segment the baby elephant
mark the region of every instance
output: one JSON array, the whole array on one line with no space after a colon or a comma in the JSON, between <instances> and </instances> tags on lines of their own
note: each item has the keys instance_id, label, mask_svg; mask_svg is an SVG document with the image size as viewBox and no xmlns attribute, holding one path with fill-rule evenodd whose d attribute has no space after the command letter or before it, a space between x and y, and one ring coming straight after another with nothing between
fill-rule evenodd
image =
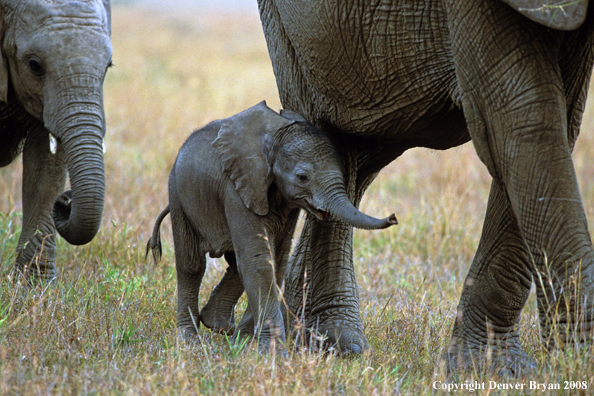
<instances>
[{"instance_id":1,"label":"baby elephant","mask_svg":"<svg viewBox=\"0 0 594 396\"><path fill-rule=\"evenodd\" d=\"M212 122L189 137L180 150L169 177L169 205L158 217L147 250L151 249L157 261L161 253L159 230L161 222L170 211L172 224L177 274L177 325L179 334L187 339L196 333L199 320L209 328L230 333L234 331L234 307L245 289L248 303L247 310L239 325L241 335L256 335L261 352L268 351L273 340L285 342L285 331L279 300L279 287L282 283L291 243L300 208L321 221L338 220L359 228L379 230L398 223L394 214L384 219L376 219L360 212L348 199L343 178L343 167L337 150L326 136L298 114L288 111L275 112L263 102L229 118ZM198 316L199 291L206 264L206 252L212 257L224 257L230 266Z\"/></svg>"}]
</instances>

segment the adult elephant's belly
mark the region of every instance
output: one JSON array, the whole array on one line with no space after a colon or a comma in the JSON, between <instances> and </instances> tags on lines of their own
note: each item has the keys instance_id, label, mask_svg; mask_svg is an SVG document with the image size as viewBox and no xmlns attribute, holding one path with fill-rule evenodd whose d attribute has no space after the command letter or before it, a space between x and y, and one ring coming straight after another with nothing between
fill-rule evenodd
<instances>
[{"instance_id":1,"label":"adult elephant's belly","mask_svg":"<svg viewBox=\"0 0 594 396\"><path fill-rule=\"evenodd\" d=\"M301 95L301 101L289 98L295 96L294 81L288 84L283 83L282 75L286 72L287 62L279 62L277 76L281 76L279 88L284 99L321 126L332 126L343 132L369 137L409 140L435 120L443 118L458 107L458 94L454 68L451 61L451 51L443 13L436 9L439 5L428 2L408 1L390 2L381 8L358 2L341 2L330 8L322 1L299 5L299 9L289 2L279 1L278 6L283 26L294 51L293 72L303 77L302 86L308 87ZM419 29L419 25L427 25L427 29Z\"/></svg>"}]
</instances>

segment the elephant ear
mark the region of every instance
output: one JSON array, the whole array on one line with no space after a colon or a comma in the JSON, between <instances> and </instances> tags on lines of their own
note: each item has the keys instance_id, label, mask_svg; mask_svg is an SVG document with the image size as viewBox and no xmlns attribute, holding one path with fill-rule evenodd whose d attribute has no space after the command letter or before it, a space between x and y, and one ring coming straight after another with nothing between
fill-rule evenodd
<instances>
[{"instance_id":1,"label":"elephant ear","mask_svg":"<svg viewBox=\"0 0 594 396\"><path fill-rule=\"evenodd\" d=\"M502 0L525 16L536 22L551 28L562 30L573 30L578 28L584 21L586 17L588 6L588 0L578 0L574 1L562 0Z\"/></svg>"},{"instance_id":2,"label":"elephant ear","mask_svg":"<svg viewBox=\"0 0 594 396\"><path fill-rule=\"evenodd\" d=\"M9 79L10 77L8 63L7 59L4 53L3 42L4 42L5 26L4 20L5 14L3 7L3 5L0 5L0 102L8 103L7 95L8 96Z\"/></svg>"},{"instance_id":3,"label":"elephant ear","mask_svg":"<svg viewBox=\"0 0 594 396\"><path fill-rule=\"evenodd\" d=\"M222 120L218 135L212 144L219 156L223 165L223 169L229 176L234 183L237 192L246 206L258 215L266 215L269 209L267 195L272 179L264 142L272 138L276 131L293 123L293 121L283 117L268 107L265 101L264 101L232 117Z\"/></svg>"},{"instance_id":4,"label":"elephant ear","mask_svg":"<svg viewBox=\"0 0 594 396\"><path fill-rule=\"evenodd\" d=\"M298 122L308 122L304 117L297 113L290 110L285 109L281 109L280 111L280 115L290 120L292 120Z\"/></svg>"}]
</instances>

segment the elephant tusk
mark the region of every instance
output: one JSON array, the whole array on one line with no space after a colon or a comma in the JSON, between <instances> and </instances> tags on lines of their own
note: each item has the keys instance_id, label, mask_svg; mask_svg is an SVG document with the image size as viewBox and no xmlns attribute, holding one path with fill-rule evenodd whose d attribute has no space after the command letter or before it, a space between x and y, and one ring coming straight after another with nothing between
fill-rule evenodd
<instances>
[{"instance_id":1,"label":"elephant tusk","mask_svg":"<svg viewBox=\"0 0 594 396\"><path fill-rule=\"evenodd\" d=\"M50 133L49 136L49 146L51 154L56 154L58 145L57 139Z\"/></svg>"},{"instance_id":2,"label":"elephant tusk","mask_svg":"<svg viewBox=\"0 0 594 396\"><path fill-rule=\"evenodd\" d=\"M106 152L106 147L105 142L103 139L102 144L103 154L107 153Z\"/></svg>"}]
</instances>

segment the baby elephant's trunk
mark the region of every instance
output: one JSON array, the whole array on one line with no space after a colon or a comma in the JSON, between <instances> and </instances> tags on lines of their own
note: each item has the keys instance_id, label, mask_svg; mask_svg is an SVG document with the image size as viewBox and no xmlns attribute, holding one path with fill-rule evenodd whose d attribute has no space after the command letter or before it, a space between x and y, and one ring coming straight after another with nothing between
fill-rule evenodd
<instances>
[{"instance_id":1,"label":"baby elephant's trunk","mask_svg":"<svg viewBox=\"0 0 594 396\"><path fill-rule=\"evenodd\" d=\"M358 210L346 197L334 202L330 209L330 214L337 219L357 228L364 229L383 229L398 224L396 217L393 213L385 218L381 219L375 218L364 213Z\"/></svg>"}]
</instances>

